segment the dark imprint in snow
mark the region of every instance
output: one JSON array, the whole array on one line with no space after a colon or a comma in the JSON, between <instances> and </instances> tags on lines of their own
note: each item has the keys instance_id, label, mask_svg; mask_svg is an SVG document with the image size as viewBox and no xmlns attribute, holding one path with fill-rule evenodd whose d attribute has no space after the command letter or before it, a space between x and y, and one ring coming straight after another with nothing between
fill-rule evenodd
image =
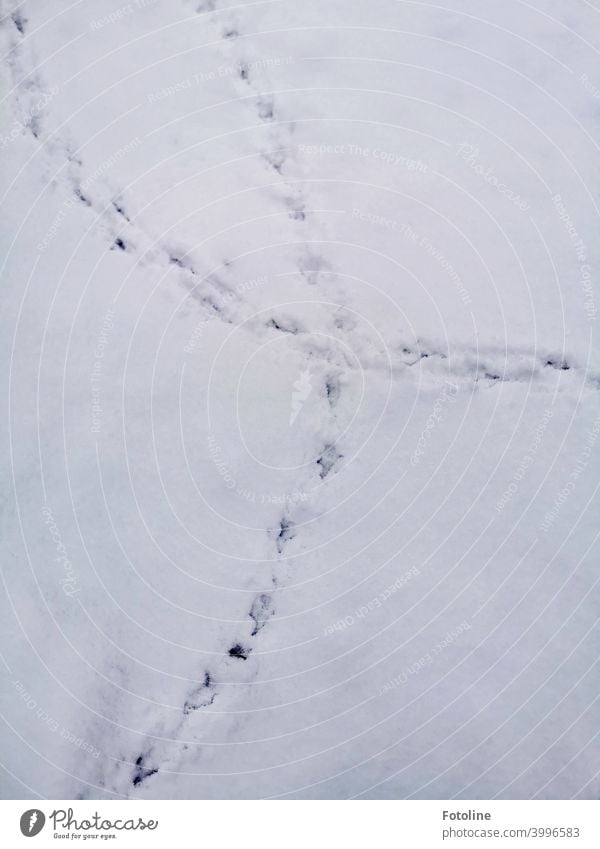
<instances>
[{"instance_id":1,"label":"dark imprint in snow","mask_svg":"<svg viewBox=\"0 0 600 849\"><path fill-rule=\"evenodd\" d=\"M280 554L282 553L286 544L293 539L295 535L293 531L294 524L285 517L283 517L280 522L279 531L275 540L278 552Z\"/></svg>"},{"instance_id":2,"label":"dark imprint in snow","mask_svg":"<svg viewBox=\"0 0 600 849\"><path fill-rule=\"evenodd\" d=\"M252 650L252 649L245 647L238 643L237 643L230 648L228 653L230 657L241 659L245 661L248 657Z\"/></svg>"},{"instance_id":3,"label":"dark imprint in snow","mask_svg":"<svg viewBox=\"0 0 600 849\"><path fill-rule=\"evenodd\" d=\"M159 769L155 768L148 768L144 765L145 759L145 755L141 755L136 759L132 782L133 786L138 786L149 777L157 773Z\"/></svg>"},{"instance_id":4,"label":"dark imprint in snow","mask_svg":"<svg viewBox=\"0 0 600 849\"><path fill-rule=\"evenodd\" d=\"M208 670L205 674L202 684L191 693L189 698L185 701L183 709L184 715L188 715L197 710L212 705L216 695L212 678Z\"/></svg>"},{"instance_id":5,"label":"dark imprint in snow","mask_svg":"<svg viewBox=\"0 0 600 849\"><path fill-rule=\"evenodd\" d=\"M316 462L320 469L319 474L322 480L326 478L340 459L344 456L338 452L334 445L327 445Z\"/></svg>"},{"instance_id":6,"label":"dark imprint in snow","mask_svg":"<svg viewBox=\"0 0 600 849\"><path fill-rule=\"evenodd\" d=\"M264 593L260 593L254 600L250 612L250 617L255 624L250 636L255 636L265 625L267 621L274 613L272 597Z\"/></svg>"}]
</instances>

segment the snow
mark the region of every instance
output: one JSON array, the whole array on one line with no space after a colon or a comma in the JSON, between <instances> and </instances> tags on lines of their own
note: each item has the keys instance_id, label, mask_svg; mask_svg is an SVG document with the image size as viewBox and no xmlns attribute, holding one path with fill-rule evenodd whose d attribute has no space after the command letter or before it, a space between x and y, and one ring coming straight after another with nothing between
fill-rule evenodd
<instances>
[{"instance_id":1,"label":"snow","mask_svg":"<svg viewBox=\"0 0 600 849\"><path fill-rule=\"evenodd\" d=\"M598 10L583 0L492 4L447 0L443 3L263 0L238 4L207 0L46 3L4 4L0 171L2 183L2 502L2 795L6 798L598 798L597 697L599 351L595 341L598 255Z\"/></svg>"}]
</instances>

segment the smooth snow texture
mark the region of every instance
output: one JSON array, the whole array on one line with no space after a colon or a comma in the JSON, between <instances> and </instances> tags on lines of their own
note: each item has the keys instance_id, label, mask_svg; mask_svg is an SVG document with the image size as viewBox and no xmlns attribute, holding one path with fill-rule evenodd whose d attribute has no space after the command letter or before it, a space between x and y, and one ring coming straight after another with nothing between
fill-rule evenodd
<instances>
[{"instance_id":1,"label":"smooth snow texture","mask_svg":"<svg viewBox=\"0 0 600 849\"><path fill-rule=\"evenodd\" d=\"M598 798L598 453L600 442L600 357L596 341L600 98L600 11L584 0L423 2L154 0L60 3L3 3L0 40L4 57L1 100L3 449L2 455L2 793L5 797L96 798Z\"/></svg>"}]
</instances>

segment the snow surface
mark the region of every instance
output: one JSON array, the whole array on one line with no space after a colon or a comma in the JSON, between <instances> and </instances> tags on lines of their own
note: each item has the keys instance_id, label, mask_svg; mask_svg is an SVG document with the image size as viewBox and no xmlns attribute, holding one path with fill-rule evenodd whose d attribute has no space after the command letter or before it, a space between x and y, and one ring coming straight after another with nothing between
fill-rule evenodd
<instances>
[{"instance_id":1,"label":"snow surface","mask_svg":"<svg viewBox=\"0 0 600 849\"><path fill-rule=\"evenodd\" d=\"M595 339L599 259L600 9L585 0L442 0L435 4L409 0L261 0L239 4L212 0L82 0L4 3L1 22L2 334L2 598L1 793L6 798L599 798L598 459L600 424L600 354Z\"/></svg>"}]
</instances>

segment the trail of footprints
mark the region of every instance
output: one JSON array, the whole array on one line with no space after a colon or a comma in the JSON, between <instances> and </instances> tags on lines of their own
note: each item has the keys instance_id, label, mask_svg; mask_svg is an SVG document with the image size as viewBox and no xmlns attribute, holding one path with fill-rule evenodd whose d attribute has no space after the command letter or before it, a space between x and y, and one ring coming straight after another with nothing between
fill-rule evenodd
<instances>
[{"instance_id":1,"label":"trail of footprints","mask_svg":"<svg viewBox=\"0 0 600 849\"><path fill-rule=\"evenodd\" d=\"M242 28L240 18L234 9L219 9L216 0L203 0L192 4L197 14L216 13L212 17L224 40L229 45L228 60L233 62L237 72L234 78L236 86L242 98L252 100L257 118L267 131L266 142L259 145L258 153L266 164L278 177L283 178L289 150L294 131L292 123L285 120L278 108L275 96L272 92L261 90L256 75L256 66L260 61L253 62L247 52L249 44L245 41L238 41ZM297 222L304 222L306 218L306 202L302 190L292 182L283 179L281 183L282 199L288 211L289 218Z\"/></svg>"},{"instance_id":2,"label":"trail of footprints","mask_svg":"<svg viewBox=\"0 0 600 849\"><path fill-rule=\"evenodd\" d=\"M255 596L247 614L253 624L249 638L234 640L226 652L226 657L243 663L247 661L253 650L253 641L266 626L275 613L274 594L262 591ZM219 697L218 673L205 669L201 682L187 693L182 708L182 716L172 735L173 741L177 739L187 719L196 712L209 709ZM159 772L160 766L157 760L153 759L154 747L150 746L146 751L140 753L135 760L131 776L131 787L138 788L148 779ZM296 536L295 524L286 512L281 517L277 527L268 532L274 544L278 557L282 559L286 547ZM341 457L333 445L327 445L316 462L320 469L320 477L324 479ZM271 578L275 590L279 583L275 572Z\"/></svg>"},{"instance_id":3,"label":"trail of footprints","mask_svg":"<svg viewBox=\"0 0 600 849\"><path fill-rule=\"evenodd\" d=\"M453 354L451 364L447 354L434 347L418 343L412 346L405 345L396 355L398 364L403 367L411 367L426 360L446 361L448 379L456 378L486 384L530 380L548 370L579 372L583 371L558 353L533 357L527 351L520 357L506 357L506 352L490 350L486 352L466 351L460 355ZM135 252L143 243L151 244L152 240L133 223L123 199L117 195L108 205L96 203L82 174L83 162L69 143L62 145L47 142L54 151L58 147L66 157L74 201L98 213L108 230L112 251ZM146 251L151 262L157 262L165 268L172 265L180 269L194 298L207 312L225 323L231 324L233 319L220 301L225 294L228 302L240 297L215 274L201 276L190 257L183 251L165 246ZM252 80L252 63L240 55L238 62L239 84L254 93L257 116L261 122L272 125L271 144L261 152L271 168L281 176L286 160L286 150L293 130L279 128L276 103L272 94L257 91ZM23 41L27 35L28 19L20 10L14 10L7 19L7 27L12 26L14 35L8 35L12 50L8 61L19 91L27 94L31 106L31 99L44 93L43 83L38 75L26 74L21 54ZM284 201L288 206L291 219L302 222L306 217L302 191L284 182ZM329 268L324 258L308 254L298 262L298 269L310 285L315 285L320 272ZM233 10L220 10L218 21L223 39L229 42L234 41L240 36L240 24ZM43 112L20 105L27 117L21 124L38 140ZM287 317L283 319L270 318L268 325L275 330L299 336L309 332ZM197 0L190 5L199 14L218 12L217 0ZM339 398L339 383L334 380L326 387L332 407ZM326 477L330 470L331 450L326 446L319 464ZM600 376L586 371L584 376L587 387L600 389ZM207 284L200 290L200 281Z\"/></svg>"},{"instance_id":4,"label":"trail of footprints","mask_svg":"<svg viewBox=\"0 0 600 849\"><path fill-rule=\"evenodd\" d=\"M5 54L6 65L12 77L14 101L18 116L11 126L11 133L29 135L36 140L41 136L45 109L56 93L57 89L48 89L44 86L42 77L36 67L36 63L31 57L31 44L27 39L29 24L28 18L22 10L16 9L3 19L3 29L9 49ZM8 144L15 140L15 135L8 134ZM33 70L26 69L33 66Z\"/></svg>"},{"instance_id":5,"label":"trail of footprints","mask_svg":"<svg viewBox=\"0 0 600 849\"><path fill-rule=\"evenodd\" d=\"M293 129L289 123L281 122L274 95L257 90L253 77L252 63L240 55L237 66L239 90L253 97L258 120L269 128L267 135L268 143L260 148L259 154L271 170L281 178L282 199L291 220L301 225L306 221L306 203L302 190L283 178ZM549 370L565 372L581 371L562 356L554 354L534 357L525 352L521 358L508 360L504 351L470 352L452 358L451 366L444 369L445 377L492 384L502 382L531 380L533 375ZM61 148L67 159L74 201L100 214L111 241L111 250L127 253L135 251L152 241L132 221L123 198L116 196L108 206L96 204L82 175L83 163L67 144ZM165 267L174 266L180 270L196 300L223 321L232 322L219 303L219 296L230 291L215 275L202 278L188 254L171 246L148 251L151 260ZM248 612L252 627L249 637L232 641L224 657L240 663L247 662L254 648L253 643L275 613L273 594L262 591L254 598ZM175 741L183 725L194 713L210 709L219 696L218 673L205 669L199 681L186 695L181 708L181 718L171 737ZM448 355L432 345L404 345L395 355L400 367L411 368L427 359L450 366ZM130 785L137 790L159 772L160 764L151 744L131 762ZM275 529L268 532L279 558L283 557L287 546L296 538L296 526L288 513L284 513ZM308 285L316 285L320 272L330 268L323 257L311 254L307 246L304 258L299 260L298 268ZM335 444L325 444L316 462L318 477L323 480L336 471L343 457ZM15 31L13 70L15 77L20 76L17 41L26 36L27 17L14 11L9 18ZM323 389L332 412L341 398L341 384L338 374L328 374ZM241 26L231 10L220 24L224 41L231 43L239 37ZM273 330L299 336L308 332L290 319L272 319L268 323ZM200 0L193 4L196 12L203 14L217 11L217 0ZM25 126L36 140L41 131L41 115L33 115ZM600 377L585 373L586 384L600 389ZM39 79L31 80L30 91L40 93L44 90ZM209 286L200 291L200 281L207 282ZM273 574L273 586L277 588L278 580Z\"/></svg>"},{"instance_id":6,"label":"trail of footprints","mask_svg":"<svg viewBox=\"0 0 600 849\"><path fill-rule=\"evenodd\" d=\"M540 379L552 372L569 373L575 377L580 376L587 387L593 389L600 389L600 375L568 359L562 352L534 352L525 349L520 351L513 349L509 355L507 350L490 348L477 350L466 348L460 351L453 351L451 356L435 347L423 343L413 347L403 346L397 356L397 364L402 367L411 368L425 361L438 362L440 366L440 374L447 378L472 384L482 383L492 385L496 383L523 382L529 383L536 379Z\"/></svg>"},{"instance_id":7,"label":"trail of footprints","mask_svg":"<svg viewBox=\"0 0 600 849\"><path fill-rule=\"evenodd\" d=\"M549 369L562 372L573 371L573 366L564 358L556 355L532 357L530 353L524 352L518 362L507 362L500 352L491 350L484 354L473 351L461 355L460 360L454 367L457 376L494 383L500 381L531 379L531 373ZM226 652L228 657L245 663L253 650L253 640L264 629L275 612L273 597L270 593L261 592L253 600L248 615L254 624L249 639L234 641ZM211 672L206 671L202 682L187 697L183 706L184 717L198 710L210 708L218 696L218 688ZM284 558L287 546L297 537L296 525L287 511L281 516L278 526L268 532L279 558ZM419 345L416 350L404 345L401 351L404 365L409 368L424 360L448 361L448 355L434 348ZM319 476L323 480L332 472L343 458L335 444L326 444L316 462ZM156 772L159 767L150 764L148 754L139 756L134 769L132 783L136 786ZM339 375L330 373L325 376L324 393L332 410L340 400L341 390ZM278 579L273 574L273 585L277 589Z\"/></svg>"},{"instance_id":8,"label":"trail of footprints","mask_svg":"<svg viewBox=\"0 0 600 849\"><path fill-rule=\"evenodd\" d=\"M261 592L254 598L248 614L253 624L250 639L235 641L227 651L227 657L243 662L247 660L253 649L252 640L266 625L275 612L273 597L269 593ZM172 733L172 740L176 741L187 719L196 712L208 709L212 706L219 695L216 675L209 670L206 670L200 683L189 691L184 700L181 719ZM138 789L150 778L160 771L160 759L156 754L155 746L151 744L135 758L131 772L130 783L132 788Z\"/></svg>"}]
</instances>

